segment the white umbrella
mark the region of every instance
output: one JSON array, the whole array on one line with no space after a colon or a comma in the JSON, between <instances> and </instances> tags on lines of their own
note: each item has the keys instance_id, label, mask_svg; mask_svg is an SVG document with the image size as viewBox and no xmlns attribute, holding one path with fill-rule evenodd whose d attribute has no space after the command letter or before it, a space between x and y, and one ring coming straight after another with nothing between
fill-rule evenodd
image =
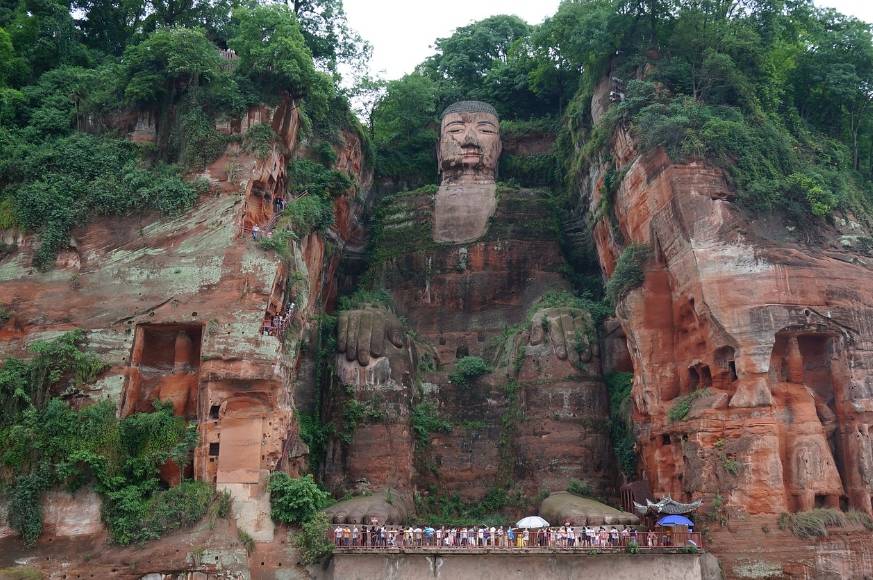
<instances>
[{"instance_id":1,"label":"white umbrella","mask_svg":"<svg viewBox=\"0 0 873 580\"><path fill-rule=\"evenodd\" d=\"M529 516L520 520L516 523L516 527L521 528L542 528L549 527L550 524L545 520L538 516Z\"/></svg>"}]
</instances>

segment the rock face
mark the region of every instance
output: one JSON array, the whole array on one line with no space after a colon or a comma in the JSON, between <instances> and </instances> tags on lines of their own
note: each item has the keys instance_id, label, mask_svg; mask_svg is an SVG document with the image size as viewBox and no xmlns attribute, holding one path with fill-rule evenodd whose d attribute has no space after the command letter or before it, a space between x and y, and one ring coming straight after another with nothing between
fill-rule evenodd
<instances>
[{"instance_id":1,"label":"rock face","mask_svg":"<svg viewBox=\"0 0 873 580\"><path fill-rule=\"evenodd\" d=\"M627 131L619 130L610 144L616 173L624 176L611 199L616 225L604 216L592 222L596 247L604 273L610 276L625 244L648 244L653 255L645 266L645 282L619 302L617 310L635 372L632 396L642 472L656 496L668 494L677 499L707 498L732 514L772 514L830 507L873 513L873 352L873 258L838 242L842 234L862 235L864 230L849 216L837 219L841 230L827 229L809 241L786 225L749 215L734 204L734 193L721 170L702 163L674 164L662 150L640 155ZM594 165L580 185L582 207L592 217L601 200L607 167ZM595 96L593 110L603 112L604 85Z\"/></svg>"},{"instance_id":2,"label":"rock face","mask_svg":"<svg viewBox=\"0 0 873 580\"><path fill-rule=\"evenodd\" d=\"M234 144L202 174L212 186L191 211L171 219L155 215L95 220L78 230L53 270L43 274L30 267L34 239L18 235L18 250L0 262L0 300L13 313L2 329L1 356L21 355L29 343L75 328L86 329L89 345L110 368L82 395L93 400L107 398L116 402L121 416L152 410L154 400L171 401L175 413L198 423L200 439L188 474L232 493L236 524L260 542L274 539L266 483L270 470L283 470L295 475L305 468L307 451L297 432L294 397L301 342L311 330L311 318L320 312L320 303L330 301L336 285L327 282L338 266L338 255L329 246L360 236L358 220L363 204L356 189L337 199L345 214L330 236L312 233L293 243L288 259L261 247L249 234L254 223L267 230L276 210L275 198L286 196L286 162L306 150L297 151L298 112L294 103L287 99L276 107L255 107L240 119L217 127L226 133L239 133L258 123L270 124L280 139L265 156L258 158ZM59 536L98 532L101 528L99 506L81 514L65 507L64 497L51 496L45 532ZM357 136L345 131L337 150L337 164L365 187L371 180ZM293 304L291 328L283 337L263 332L264 323ZM166 468L160 473L167 484L176 485L182 474ZM82 510L94 504L82 501Z\"/></svg>"},{"instance_id":3,"label":"rock face","mask_svg":"<svg viewBox=\"0 0 873 580\"><path fill-rule=\"evenodd\" d=\"M563 490L571 478L585 479L606 496L615 484L614 464L608 438L606 393L600 374L599 354L589 314L577 309L535 309L536 302L549 291L568 287L559 272L564 262L557 241L557 222L545 193L527 190L502 190L489 230L479 239L468 244L438 244L430 239L435 196L427 191L399 194L384 201L378 212L384 228L374 241L375 262L372 272L390 291L397 314L405 319L415 335L382 340L386 328L397 326L389 313L376 317L377 307L340 315L338 374L342 384L327 398L332 401L328 414L340 424L351 405L362 410L363 418L334 441L327 455L326 478L334 488L393 486L402 492L434 486L445 493L478 500L493 486L514 481L532 495L541 489ZM492 372L465 384L452 383L448 377L456 362L469 355L497 362ZM409 430L425 404L447 424L422 439Z\"/></svg>"}]
</instances>

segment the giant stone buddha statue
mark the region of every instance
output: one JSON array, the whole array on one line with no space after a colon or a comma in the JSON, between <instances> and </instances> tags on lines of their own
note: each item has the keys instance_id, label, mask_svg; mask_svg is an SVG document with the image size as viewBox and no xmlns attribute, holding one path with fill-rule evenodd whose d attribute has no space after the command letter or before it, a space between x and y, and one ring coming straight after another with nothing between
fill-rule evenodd
<instances>
[{"instance_id":1,"label":"giant stone buddha statue","mask_svg":"<svg viewBox=\"0 0 873 580\"><path fill-rule=\"evenodd\" d=\"M334 519L360 522L401 520L409 509L411 492L429 489L475 501L498 485L537 494L540 490L564 490L571 477L588 481L604 496L617 478L607 433L607 404L592 321L588 312L560 300L541 300L545 295L570 288L560 273L565 263L559 246L557 217L546 192L497 186L495 177L502 148L497 113L489 103L461 100L442 112L438 154L441 183L437 191L425 189L386 196L379 209L380 227L373 240L373 258L367 278L390 293L393 305L366 303L339 313L336 362L338 383L328 395L326 412L338 431L327 452L324 479L336 492L370 492L332 507ZM489 363L494 371L472 380L450 379L457 360L476 355ZM438 429L422 433L423 416L439 416Z\"/></svg>"}]
</instances>

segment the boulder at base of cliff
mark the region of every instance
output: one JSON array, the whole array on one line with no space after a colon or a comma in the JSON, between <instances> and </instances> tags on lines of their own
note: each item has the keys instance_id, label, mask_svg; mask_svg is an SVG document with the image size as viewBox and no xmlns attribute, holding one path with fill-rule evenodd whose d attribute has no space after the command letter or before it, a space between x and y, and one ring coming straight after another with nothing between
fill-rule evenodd
<instances>
[{"instance_id":1,"label":"boulder at base of cliff","mask_svg":"<svg viewBox=\"0 0 873 580\"><path fill-rule=\"evenodd\" d=\"M552 493L542 501L539 510L540 515L553 525L560 525L566 522L570 522L575 525L639 525L639 519L633 514L618 510L593 499L581 497L565 491L560 491Z\"/></svg>"},{"instance_id":2,"label":"boulder at base of cliff","mask_svg":"<svg viewBox=\"0 0 873 580\"><path fill-rule=\"evenodd\" d=\"M388 489L375 492L371 495L361 496L341 501L325 510L331 521L335 523L344 523L371 524L374 518L380 524L397 524L404 523L411 512L412 501L409 497L393 489Z\"/></svg>"}]
</instances>

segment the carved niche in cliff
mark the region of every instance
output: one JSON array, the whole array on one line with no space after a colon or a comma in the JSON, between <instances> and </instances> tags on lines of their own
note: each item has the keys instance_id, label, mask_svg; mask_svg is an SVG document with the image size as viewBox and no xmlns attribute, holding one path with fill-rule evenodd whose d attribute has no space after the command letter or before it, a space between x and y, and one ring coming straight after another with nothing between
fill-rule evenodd
<instances>
[{"instance_id":1,"label":"carved niche in cliff","mask_svg":"<svg viewBox=\"0 0 873 580\"><path fill-rule=\"evenodd\" d=\"M153 410L153 400L168 401L173 404L174 414L191 419L197 419L197 389L199 374L202 324L146 324L137 326L129 372L122 403L122 416L138 412L148 412Z\"/></svg>"}]
</instances>

